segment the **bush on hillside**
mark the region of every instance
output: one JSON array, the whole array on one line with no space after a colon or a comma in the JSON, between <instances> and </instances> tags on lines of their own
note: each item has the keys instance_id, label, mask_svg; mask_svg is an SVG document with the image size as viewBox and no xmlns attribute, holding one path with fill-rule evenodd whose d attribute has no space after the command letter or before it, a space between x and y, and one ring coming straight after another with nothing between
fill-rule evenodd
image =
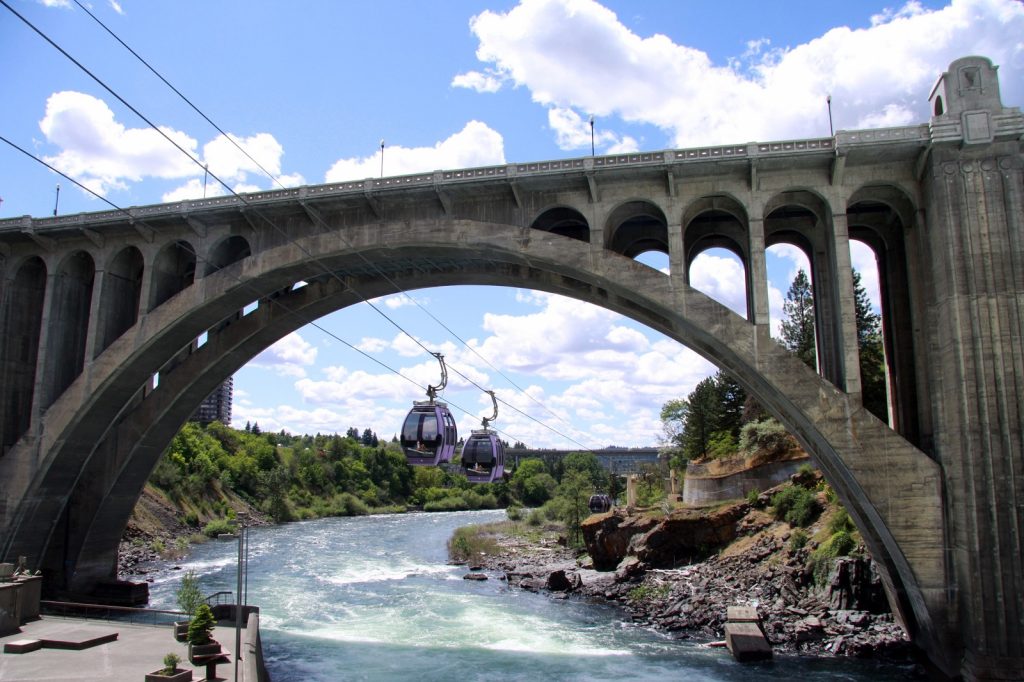
<instances>
[{"instance_id":1,"label":"bush on hillside","mask_svg":"<svg viewBox=\"0 0 1024 682\"><path fill-rule=\"evenodd\" d=\"M806 527L811 524L819 513L820 509L814 493L801 486L790 486L775 494L772 498L775 518L779 520L786 520L791 526Z\"/></svg>"}]
</instances>

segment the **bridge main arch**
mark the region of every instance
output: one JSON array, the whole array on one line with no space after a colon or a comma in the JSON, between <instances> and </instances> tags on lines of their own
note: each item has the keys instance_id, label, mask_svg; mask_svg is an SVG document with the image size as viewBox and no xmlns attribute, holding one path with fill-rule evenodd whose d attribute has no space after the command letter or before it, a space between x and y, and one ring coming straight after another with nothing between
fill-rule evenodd
<instances>
[{"instance_id":1,"label":"bridge main arch","mask_svg":"<svg viewBox=\"0 0 1024 682\"><path fill-rule=\"evenodd\" d=\"M430 221L366 230L308 236L293 244L265 250L204 277L203 286L188 286L149 313L112 343L47 412L42 441L22 440L0 463L0 474L43 452L48 459L36 477L19 479L2 554L36 556L69 589L82 590L114 573L119 536L146 480L176 431L205 396L247 361L286 334L331 311L400 289L466 284L518 286L562 294L621 313L688 346L732 374L798 437L828 478L857 523L882 569L896 607L925 648L939 639L935 624L943 619L945 575L940 548L919 538L942 538L940 479L937 465L757 330L755 326L706 296L626 257L561 235L532 240L505 225L455 219L443 225ZM236 312L255 299L271 303L239 319ZM156 372L161 376L157 389L141 390ZM195 348L191 341L211 329L205 345ZM302 279L309 284L294 290L289 285Z\"/></svg>"}]
</instances>

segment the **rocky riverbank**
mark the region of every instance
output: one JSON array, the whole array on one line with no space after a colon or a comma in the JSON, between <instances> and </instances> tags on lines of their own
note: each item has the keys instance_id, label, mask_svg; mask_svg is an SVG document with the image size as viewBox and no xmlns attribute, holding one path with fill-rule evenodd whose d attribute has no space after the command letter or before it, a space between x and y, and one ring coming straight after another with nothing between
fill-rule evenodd
<instances>
[{"instance_id":1,"label":"rocky riverbank","mask_svg":"<svg viewBox=\"0 0 1024 682\"><path fill-rule=\"evenodd\" d=\"M118 560L118 578L124 580L145 580L152 565L186 555L190 543L206 541L199 525L190 525L184 522L187 512L147 486L136 505L119 545ZM241 527L268 525L270 520L239 498L231 498L230 504ZM203 515L196 513L197 524L217 517L213 514Z\"/></svg>"},{"instance_id":2,"label":"rocky riverbank","mask_svg":"<svg viewBox=\"0 0 1024 682\"><path fill-rule=\"evenodd\" d=\"M867 556L841 557L819 569L819 580L815 580L811 551L818 545L813 539L798 549L791 548L792 529L751 504L739 503L711 512L676 512L668 518L617 511L591 517L583 527L590 555L578 560L577 553L551 540L538 545L505 534L495 537L502 551L479 562L485 571L499 574L515 587L548 592L555 598L577 597L603 600L621 606L637 624L653 627L679 638L689 638L710 643L722 639L728 605L755 606L776 652L796 652L804 655L874 657L912 662L913 650L906 635L889 610L879 578ZM818 528L813 525L805 531L813 538Z\"/></svg>"}]
</instances>

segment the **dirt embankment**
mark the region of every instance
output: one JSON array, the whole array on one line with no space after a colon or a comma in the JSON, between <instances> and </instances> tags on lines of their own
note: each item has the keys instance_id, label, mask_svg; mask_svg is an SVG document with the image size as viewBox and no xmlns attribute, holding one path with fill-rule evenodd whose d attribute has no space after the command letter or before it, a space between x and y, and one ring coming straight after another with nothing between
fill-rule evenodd
<instances>
[{"instance_id":1,"label":"dirt embankment","mask_svg":"<svg viewBox=\"0 0 1024 682\"><path fill-rule=\"evenodd\" d=\"M130 580L145 576L151 563L186 555L190 543L205 541L201 528L210 521L233 513L238 525L242 527L265 525L269 523L263 514L240 498L228 493L217 493L192 500L173 500L160 490L147 485L138 501L122 536L118 558L118 578Z\"/></svg>"}]
</instances>

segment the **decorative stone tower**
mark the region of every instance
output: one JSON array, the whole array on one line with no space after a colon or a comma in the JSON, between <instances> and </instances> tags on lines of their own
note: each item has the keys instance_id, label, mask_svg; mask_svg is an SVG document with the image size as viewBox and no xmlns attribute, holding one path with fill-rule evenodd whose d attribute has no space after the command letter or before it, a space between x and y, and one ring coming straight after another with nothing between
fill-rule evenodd
<instances>
[{"instance_id":1,"label":"decorative stone tower","mask_svg":"<svg viewBox=\"0 0 1024 682\"><path fill-rule=\"evenodd\" d=\"M1019 399L1024 382L1024 173L1022 159L1023 117L1019 109L1002 107L996 68L983 56L957 59L939 79L930 97L932 147L922 170L925 217L923 234L917 235L922 263L929 263L922 282L928 376L931 393L922 403L930 406L934 428L934 454L942 466L945 480L946 555L952 582L949 590L950 638L963 637L963 642L949 641L950 649L965 651L959 670L966 679L1007 680L1024 678L1024 408Z\"/></svg>"}]
</instances>

